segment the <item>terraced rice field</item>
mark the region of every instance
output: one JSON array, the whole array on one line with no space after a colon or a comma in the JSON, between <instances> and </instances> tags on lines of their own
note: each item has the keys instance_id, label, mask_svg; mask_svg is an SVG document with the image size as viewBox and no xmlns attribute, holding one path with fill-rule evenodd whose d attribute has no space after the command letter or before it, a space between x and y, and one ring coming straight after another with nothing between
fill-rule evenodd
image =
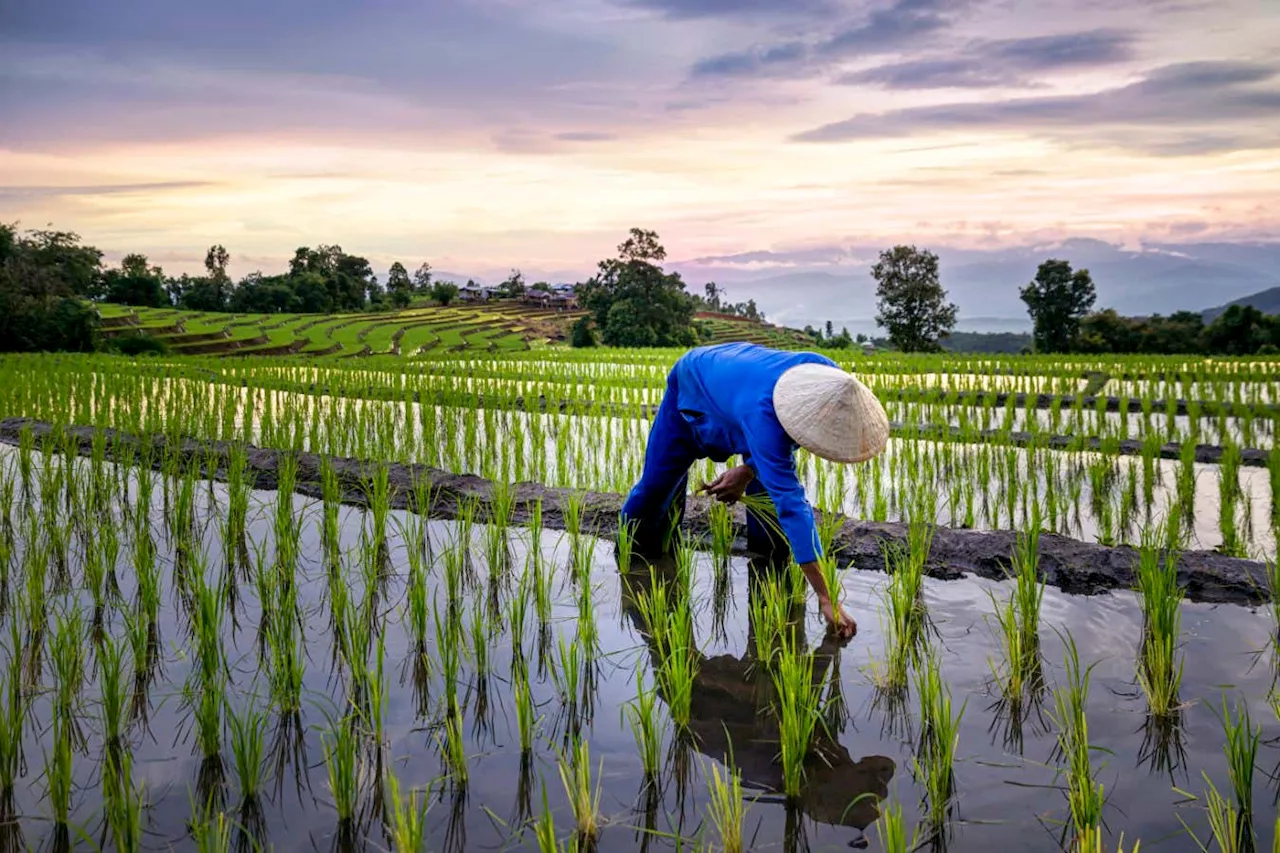
<instances>
[{"instance_id":1,"label":"terraced rice field","mask_svg":"<svg viewBox=\"0 0 1280 853\"><path fill-rule=\"evenodd\" d=\"M171 352L178 355L303 356L312 359L388 354L415 357L433 350L511 352L529 349L532 344L563 338L568 325L581 314L513 305L425 307L383 313L328 315L271 314L263 315L199 312L100 305L106 338L138 333L150 335L165 343Z\"/></svg>"},{"instance_id":2,"label":"terraced rice field","mask_svg":"<svg viewBox=\"0 0 1280 853\"><path fill-rule=\"evenodd\" d=\"M446 316L241 319L269 351L283 334L306 345L275 356L8 356L0 358L0 832L5 848L348 850L917 850L1276 850L1280 744L1280 575L1275 560L1280 515L1279 364L1262 360L972 358L833 355L875 389L895 425L887 452L863 466L837 466L796 454L825 542L823 568L859 626L848 646L830 640L794 564L766 564L743 548L741 513L694 497L674 555L651 565L631 558L616 512L637 475L674 351L488 348L520 325L468 308ZM148 311L138 322L179 335L208 334L209 319ZM707 462L691 472L694 483L722 467Z\"/></svg>"}]
</instances>

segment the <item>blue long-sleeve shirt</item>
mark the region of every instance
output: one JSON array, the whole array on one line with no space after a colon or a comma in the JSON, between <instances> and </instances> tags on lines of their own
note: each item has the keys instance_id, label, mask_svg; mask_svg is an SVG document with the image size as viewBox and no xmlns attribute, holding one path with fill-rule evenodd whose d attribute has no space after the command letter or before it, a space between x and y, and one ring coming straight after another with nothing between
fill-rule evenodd
<instances>
[{"instance_id":1,"label":"blue long-sleeve shirt","mask_svg":"<svg viewBox=\"0 0 1280 853\"><path fill-rule=\"evenodd\" d=\"M625 516L640 516L670 498L671 487L699 457L721 462L739 454L768 494L777 511L779 523L797 563L812 562L822 555L811 506L796 472L794 456L797 446L778 421L773 404L774 386L783 373L798 364L814 363L835 366L833 361L816 353L781 351L742 342L693 348L676 362L668 379L668 386L650 435L644 473L622 509Z\"/></svg>"}]
</instances>

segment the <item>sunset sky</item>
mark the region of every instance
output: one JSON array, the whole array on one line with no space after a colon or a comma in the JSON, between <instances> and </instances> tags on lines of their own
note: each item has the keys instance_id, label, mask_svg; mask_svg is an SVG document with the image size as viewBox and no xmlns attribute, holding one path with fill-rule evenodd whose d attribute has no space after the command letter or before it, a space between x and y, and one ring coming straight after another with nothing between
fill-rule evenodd
<instances>
[{"instance_id":1,"label":"sunset sky","mask_svg":"<svg viewBox=\"0 0 1280 853\"><path fill-rule=\"evenodd\" d=\"M658 230L673 259L911 240L978 249L1088 235L1118 242L1280 239L1280 3L1273 0L1107 0L1032 2L1013 0L546 0L429 0L356 3L352 0L6 0L0 14L0 221L72 229L113 255L141 250L171 273L196 270L209 243L223 243L233 254L233 272L278 271L296 246L334 243L371 259L381 276L392 259L481 274L516 266L549 274L588 271L636 226Z\"/></svg>"}]
</instances>

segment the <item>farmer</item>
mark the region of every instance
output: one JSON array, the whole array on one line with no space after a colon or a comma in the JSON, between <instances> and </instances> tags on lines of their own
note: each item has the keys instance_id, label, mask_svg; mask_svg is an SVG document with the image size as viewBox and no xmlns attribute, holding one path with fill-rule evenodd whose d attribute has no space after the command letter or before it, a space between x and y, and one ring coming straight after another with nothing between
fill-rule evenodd
<instances>
[{"instance_id":1,"label":"farmer","mask_svg":"<svg viewBox=\"0 0 1280 853\"><path fill-rule=\"evenodd\" d=\"M776 524L818 599L823 616L841 639L848 639L857 631L855 622L842 607L832 601L818 564L822 552L811 507L795 469L794 453L798 446L828 461L851 463L875 457L886 444L889 428L883 407L864 385L827 358L816 353L780 351L742 342L695 348L681 357L668 375L667 388L649 434L643 473L622 507L621 521L632 528L638 554L665 551L669 533L682 520L690 466L700 458L723 462L738 454L743 462L698 489L729 505L745 496L770 500L776 512ZM748 548L758 553L776 553L779 543L770 535L769 520L759 514L753 500L747 511Z\"/></svg>"}]
</instances>

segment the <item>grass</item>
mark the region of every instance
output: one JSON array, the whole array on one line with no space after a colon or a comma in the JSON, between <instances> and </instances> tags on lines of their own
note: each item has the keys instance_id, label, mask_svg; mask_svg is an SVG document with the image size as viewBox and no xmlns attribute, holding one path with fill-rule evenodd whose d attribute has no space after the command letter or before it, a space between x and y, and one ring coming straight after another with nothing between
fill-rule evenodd
<instances>
[{"instance_id":1,"label":"grass","mask_svg":"<svg viewBox=\"0 0 1280 853\"><path fill-rule=\"evenodd\" d=\"M908 836L902 804L895 800L884 802L881 813L874 825L882 853L910 853L920 847L919 827L914 828Z\"/></svg>"},{"instance_id":2,"label":"grass","mask_svg":"<svg viewBox=\"0 0 1280 853\"><path fill-rule=\"evenodd\" d=\"M425 841L428 827L426 822L429 806L416 790L411 790L407 797L402 794L401 784L394 772L388 772L386 776L387 828L392 841L392 850L399 851L420 851L425 849Z\"/></svg>"},{"instance_id":3,"label":"grass","mask_svg":"<svg viewBox=\"0 0 1280 853\"><path fill-rule=\"evenodd\" d=\"M646 780L652 781L658 778L661 762L663 736L656 705L657 695L655 690L645 682L643 672L636 675L637 689L637 697L623 706L624 715L636 741L637 751Z\"/></svg>"},{"instance_id":4,"label":"grass","mask_svg":"<svg viewBox=\"0 0 1280 853\"><path fill-rule=\"evenodd\" d=\"M353 717L346 717L339 720L320 736L328 782L339 824L349 827L355 818L361 784L358 748L357 728Z\"/></svg>"},{"instance_id":5,"label":"grass","mask_svg":"<svg viewBox=\"0 0 1280 853\"><path fill-rule=\"evenodd\" d=\"M247 706L238 713L230 711L227 715L227 725L234 770L238 781L240 795L243 801L257 800L266 777L266 766L265 761L268 720L266 712Z\"/></svg>"},{"instance_id":6,"label":"grass","mask_svg":"<svg viewBox=\"0 0 1280 853\"><path fill-rule=\"evenodd\" d=\"M1137 572L1137 584L1143 616L1142 640L1137 663L1138 680L1146 695L1150 714L1156 717L1168 717L1180 707L1179 694L1183 671L1183 662L1177 651L1180 635L1181 602L1184 595L1177 578L1178 555L1175 551L1162 549L1154 538L1148 538L1140 548Z\"/></svg>"},{"instance_id":7,"label":"grass","mask_svg":"<svg viewBox=\"0 0 1280 853\"><path fill-rule=\"evenodd\" d=\"M1102 831L1103 786L1095 781L1092 765L1093 746L1090 742L1086 710L1092 666L1082 669L1074 640L1069 634L1066 639L1066 683L1054 691L1054 719L1058 728L1057 745L1066 766L1068 803L1074 835L1074 849L1083 852L1100 848Z\"/></svg>"},{"instance_id":8,"label":"grass","mask_svg":"<svg viewBox=\"0 0 1280 853\"><path fill-rule=\"evenodd\" d=\"M559 771L574 817L577 836L580 841L590 846L597 839L601 829L600 799L601 793L598 778L593 789L589 746L586 740L574 736L568 754L560 757Z\"/></svg>"},{"instance_id":9,"label":"grass","mask_svg":"<svg viewBox=\"0 0 1280 853\"><path fill-rule=\"evenodd\" d=\"M746 809L746 803L743 793L741 777L734 765L730 753L722 776L719 765L713 763L709 764L708 797L706 811L710 824L714 827L720 849L726 853L740 853L744 850L743 827Z\"/></svg>"},{"instance_id":10,"label":"grass","mask_svg":"<svg viewBox=\"0 0 1280 853\"><path fill-rule=\"evenodd\" d=\"M950 689L942 678L936 652L930 651L923 656L923 666L917 670L915 683L921 718L921 732L919 745L914 762L916 775L921 781L932 822L939 827L949 814L955 791L954 767L961 720L965 709L964 704L953 714Z\"/></svg>"},{"instance_id":11,"label":"grass","mask_svg":"<svg viewBox=\"0 0 1280 853\"><path fill-rule=\"evenodd\" d=\"M783 772L783 794L792 801L799 799L806 777L804 765L816 730L821 721L820 698L821 687L813 678L814 658L794 639L784 635L772 672L777 699L777 715L779 731L779 758Z\"/></svg>"}]
</instances>

